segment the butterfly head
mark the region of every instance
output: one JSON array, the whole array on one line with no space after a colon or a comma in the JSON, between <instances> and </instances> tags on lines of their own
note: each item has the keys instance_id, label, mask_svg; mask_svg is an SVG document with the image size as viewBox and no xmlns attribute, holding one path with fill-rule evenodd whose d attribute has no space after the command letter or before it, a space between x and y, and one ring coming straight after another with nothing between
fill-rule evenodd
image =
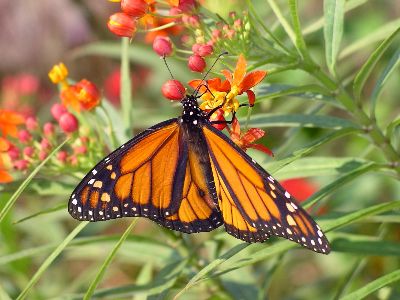
<instances>
[{"instance_id":1,"label":"butterfly head","mask_svg":"<svg viewBox=\"0 0 400 300\"><path fill-rule=\"evenodd\" d=\"M190 124L196 125L200 123L204 118L203 112L202 111L199 106L197 101L197 97L194 95L186 95L181 101L183 108L181 119L181 122L184 122Z\"/></svg>"}]
</instances>

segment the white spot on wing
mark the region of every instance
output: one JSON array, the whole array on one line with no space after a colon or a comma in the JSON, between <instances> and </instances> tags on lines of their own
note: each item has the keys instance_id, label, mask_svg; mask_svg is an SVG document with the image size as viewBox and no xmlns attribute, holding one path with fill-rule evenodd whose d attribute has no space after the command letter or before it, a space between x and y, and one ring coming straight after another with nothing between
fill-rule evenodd
<instances>
[{"instance_id":1,"label":"white spot on wing","mask_svg":"<svg viewBox=\"0 0 400 300\"><path fill-rule=\"evenodd\" d=\"M290 198L290 194L286 191L285 192L285 196L286 198Z\"/></svg>"},{"instance_id":2,"label":"white spot on wing","mask_svg":"<svg viewBox=\"0 0 400 300\"><path fill-rule=\"evenodd\" d=\"M92 185L95 181L96 180L92 178L88 183L88 184Z\"/></svg>"},{"instance_id":3,"label":"white spot on wing","mask_svg":"<svg viewBox=\"0 0 400 300\"><path fill-rule=\"evenodd\" d=\"M97 174L97 170L93 169L92 172L93 175L96 175Z\"/></svg>"},{"instance_id":4,"label":"white spot on wing","mask_svg":"<svg viewBox=\"0 0 400 300\"><path fill-rule=\"evenodd\" d=\"M70 202L74 205L78 204L77 203L77 200L75 199L72 200L74 201Z\"/></svg>"}]
</instances>

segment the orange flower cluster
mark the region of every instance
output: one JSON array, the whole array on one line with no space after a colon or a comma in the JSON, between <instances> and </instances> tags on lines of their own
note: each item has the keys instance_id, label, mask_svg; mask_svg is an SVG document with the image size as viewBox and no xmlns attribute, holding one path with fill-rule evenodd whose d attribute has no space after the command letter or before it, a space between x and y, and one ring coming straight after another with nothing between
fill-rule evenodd
<instances>
[{"instance_id":1,"label":"orange flower cluster","mask_svg":"<svg viewBox=\"0 0 400 300\"><path fill-rule=\"evenodd\" d=\"M203 80L193 80L189 82L189 85L196 89L200 86L199 93L203 94L201 98L204 102L199 106L204 110L209 110L221 106L225 113L226 114L236 111L239 107L239 102L236 97L244 93L248 94L249 106L253 106L255 101L255 95L251 88L252 88L262 81L268 72L259 70L246 74L247 62L243 55L241 54L236 65L235 71L232 73L226 69L221 71L226 78L223 82L220 78L207 79L205 87Z\"/></svg>"},{"instance_id":2,"label":"orange flower cluster","mask_svg":"<svg viewBox=\"0 0 400 300\"><path fill-rule=\"evenodd\" d=\"M83 79L75 84L71 85L68 82L67 78L68 74L68 70L64 64L60 62L60 64L53 66L48 75L51 81L55 84L60 84L61 88L61 92L60 95L62 102L65 107L72 108L74 111L79 112L82 110L90 110L99 105L100 103L101 97L100 93L95 84L85 79Z\"/></svg>"}]
</instances>

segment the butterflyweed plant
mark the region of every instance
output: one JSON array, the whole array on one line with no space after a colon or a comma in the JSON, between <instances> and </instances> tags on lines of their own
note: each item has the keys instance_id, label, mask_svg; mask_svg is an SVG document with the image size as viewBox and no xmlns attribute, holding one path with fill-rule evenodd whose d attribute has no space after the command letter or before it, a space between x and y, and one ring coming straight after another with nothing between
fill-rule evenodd
<instances>
[{"instance_id":1,"label":"butterflyweed plant","mask_svg":"<svg viewBox=\"0 0 400 300\"><path fill-rule=\"evenodd\" d=\"M11 109L0 106L0 299L332 299L400 299L400 229L400 194L399 103L400 19L393 13L400 8L392 0L375 3L367 0L283 1L274 0L260 1L126 1L113 3L119 11L103 22L114 35L75 49L69 54L68 64L55 62L48 75L57 93L52 103L41 107L41 114L26 114L18 106ZM147 127L179 115L181 107L173 101L181 98L182 93L192 93L217 56L227 51L207 75L209 90L199 100L202 109L210 110L228 99L223 107L212 115L213 120L230 120L232 112L237 111L237 119L232 125L217 124L233 141L252 156L286 188L318 222L327 234L332 250L328 257L306 250L287 240L274 237L263 243L248 244L233 238L220 228L211 232L186 235L165 229L144 218L127 218L93 223L73 221L66 209L71 192L89 170L107 154ZM94 84L96 78L78 78L68 69L93 56L119 61L117 97L107 94L104 87ZM231 81L233 72L249 73L247 83ZM170 78L167 68L159 57L164 57L174 77ZM6 103L7 94L3 92L0 104ZM238 109L239 105L248 103L255 106Z\"/></svg>"}]
</instances>

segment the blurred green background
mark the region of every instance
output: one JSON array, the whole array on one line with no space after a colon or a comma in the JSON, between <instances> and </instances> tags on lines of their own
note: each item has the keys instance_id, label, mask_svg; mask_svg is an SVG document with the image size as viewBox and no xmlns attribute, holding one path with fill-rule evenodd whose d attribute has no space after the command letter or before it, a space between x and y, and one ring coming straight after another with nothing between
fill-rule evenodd
<instances>
[{"instance_id":1,"label":"blurred green background","mask_svg":"<svg viewBox=\"0 0 400 300\"><path fill-rule=\"evenodd\" d=\"M47 73L54 64L62 61L69 67L71 79L87 78L97 84L104 96L116 105L111 114L118 129L120 41L107 30L106 23L109 15L118 10L118 4L96 0L79 1L65 0L16 0L0 2L0 37L1 49L0 70L1 90L0 107L36 116L43 122L51 119L50 106L58 100L57 91L47 78ZM400 243L399 212L395 210L382 216L373 216L332 233L334 251L328 257L302 249L297 249L269 254L255 263L237 269L221 268L222 273L196 285L181 295L180 299L336 299L378 278L399 269ZM221 230L193 235L179 235L160 228L155 223L141 218L107 270L98 288L104 292L97 297L107 299L171 299L184 288L190 279L212 261L229 250L240 250L243 244ZM79 180L67 174L55 174L57 181L39 173L2 223L0 230L0 299L16 298L52 251L77 225L64 208L71 192ZM267 133L262 142L275 152L275 159L253 151L248 151L280 180L303 177L318 191L357 166L357 158L386 163L382 154L374 149L370 140L361 134L343 137L322 145L307 158L280 169L279 162L285 157L325 136L331 129L315 126L298 127L277 122L263 127ZM89 224L44 273L26 299L80 299L89 286L104 260L113 248L131 220L122 219L103 223ZM400 25L400 1L359 0L346 2L354 6L346 15L337 66L337 74L340 84L348 88L356 73L380 43ZM160 87L169 77L169 73L150 45L143 42L144 33L139 33L130 46L133 112L132 136L151 125L178 115L181 107L162 98ZM399 201L400 188L398 175L378 169L357 177L345 184L339 184L310 211L323 221L338 219L346 213L360 210L390 201ZM321 106L296 95L268 98L273 89L283 85L304 85L314 83L315 79L301 69L291 69L271 74L256 91L261 100L253 113L300 114L318 109L323 115L351 119L344 110ZM299 13L305 39L312 58L326 71L324 36L322 28L323 1L299 1ZM376 109L376 119L383 129L400 114L400 73L397 67L387 81ZM291 43L270 6L271 1L261 1L252 1L264 23L285 44ZM209 1L202 3L211 12L226 17L231 10L240 15L248 7L245 1ZM376 82L400 46L398 39L383 55L366 84L365 95L370 94ZM186 61L173 58L167 59L175 77L183 83L200 76L187 70ZM367 299L400 299L400 285L398 281L369 295ZM28 93L15 96L8 79L27 75L34 84ZM254 245L241 251L232 264L244 262L278 241L274 240L264 244ZM0 206L3 206L24 179L22 174L15 183L0 189ZM285 16L289 15L287 1L272 1L281 8ZM42 211L48 212L20 223L14 222ZM330 165L325 163L326 157L343 158L342 162L336 160ZM269 70L278 67L273 63L262 68ZM80 171L88 170L93 161L89 161ZM399 137L392 139L399 149ZM355 165L342 165L347 160ZM246 110L238 116L246 117Z\"/></svg>"}]
</instances>

